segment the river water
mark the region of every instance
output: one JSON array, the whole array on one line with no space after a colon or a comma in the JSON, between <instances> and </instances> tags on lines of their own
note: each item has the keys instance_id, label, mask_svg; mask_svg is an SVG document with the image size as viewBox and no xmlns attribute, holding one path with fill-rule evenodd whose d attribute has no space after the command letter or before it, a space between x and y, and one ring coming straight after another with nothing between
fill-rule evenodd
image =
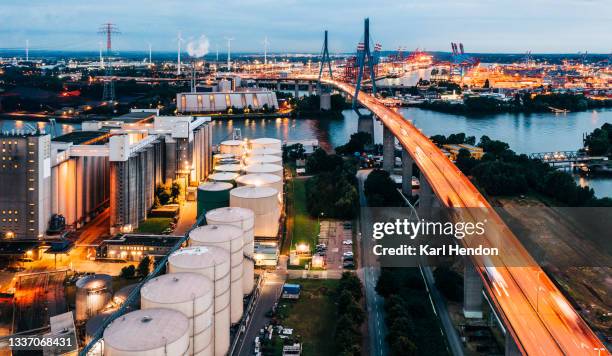
<instances>
[{"instance_id":1,"label":"river water","mask_svg":"<svg viewBox=\"0 0 612 356\"><path fill-rule=\"evenodd\" d=\"M583 134L590 132L607 122L612 123L612 110L605 110L558 114L547 113L533 114L503 114L480 116L467 116L447 114L413 108L401 108L400 111L404 117L411 121L428 136L438 134L448 135L454 133L463 132L469 135L476 136L477 140L483 135L510 143L511 149L518 153L530 153L551 151L576 150L581 147ZM262 137L276 137L283 140L294 140L317 139L323 148L329 149L347 142L351 134L357 131L357 114L350 110L345 110L343 119L334 120L302 119L259 119L214 121L214 142L218 143L231 137L234 129L240 129L242 136L251 138ZM577 176L576 180L581 184L591 186L599 197L612 196L612 179L603 177L591 178L582 178ZM7 120L0 120L0 130L26 129L38 126L48 131L49 127L47 123L42 123ZM59 133L70 132L79 125L58 124L55 130ZM382 142L382 126L378 122L375 126L375 142Z\"/></svg>"}]
</instances>

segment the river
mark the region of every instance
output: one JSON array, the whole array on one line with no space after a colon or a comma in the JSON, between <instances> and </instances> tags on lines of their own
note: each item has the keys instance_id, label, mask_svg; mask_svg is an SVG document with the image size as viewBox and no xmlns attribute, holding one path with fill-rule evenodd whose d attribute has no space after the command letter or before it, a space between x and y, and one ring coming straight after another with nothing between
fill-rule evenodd
<instances>
[{"instance_id":1,"label":"river","mask_svg":"<svg viewBox=\"0 0 612 356\"><path fill-rule=\"evenodd\" d=\"M480 116L467 116L447 114L415 108L403 108L399 109L403 116L410 120L426 135L445 134L463 132L469 135L476 136L477 140L483 135L510 143L511 149L518 153L529 153L551 151L575 150L581 147L583 134L590 132L607 122L612 123L612 110L605 110L557 114L548 113L530 114L503 114ZM262 119L214 121L213 135L215 144L232 136L233 129L239 128L243 137L275 137L285 140L317 139L323 148L329 149L347 142L351 134L357 131L357 114L350 110L345 110L344 119L336 120L300 119ZM594 178L583 178L576 176L576 180L582 185L591 186L599 197L612 196L612 179L600 177ZM8 120L0 120L0 130L23 129L38 126L48 131L49 124ZM79 125L58 124L56 128L57 132L70 132ZM375 126L375 142L382 142L382 127L378 122Z\"/></svg>"}]
</instances>

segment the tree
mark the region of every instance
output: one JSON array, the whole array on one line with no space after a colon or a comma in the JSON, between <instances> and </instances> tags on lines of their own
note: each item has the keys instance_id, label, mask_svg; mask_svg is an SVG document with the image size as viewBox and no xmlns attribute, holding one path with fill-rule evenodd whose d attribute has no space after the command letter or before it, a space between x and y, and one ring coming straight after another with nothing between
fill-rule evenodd
<instances>
[{"instance_id":1,"label":"tree","mask_svg":"<svg viewBox=\"0 0 612 356\"><path fill-rule=\"evenodd\" d=\"M136 270L136 269L133 264L128 266L126 266L121 269L120 276L125 279L129 279L134 277Z\"/></svg>"},{"instance_id":2,"label":"tree","mask_svg":"<svg viewBox=\"0 0 612 356\"><path fill-rule=\"evenodd\" d=\"M176 181L172 183L170 194L171 197L174 202L178 202L178 198L180 194L180 186L178 182Z\"/></svg>"},{"instance_id":3,"label":"tree","mask_svg":"<svg viewBox=\"0 0 612 356\"><path fill-rule=\"evenodd\" d=\"M483 88L490 88L490 83L488 78L487 78L484 83Z\"/></svg>"},{"instance_id":4,"label":"tree","mask_svg":"<svg viewBox=\"0 0 612 356\"><path fill-rule=\"evenodd\" d=\"M371 134L364 132L358 132L351 135L348 143L344 145L336 147L335 151L339 154L351 155L357 152L361 153L364 151L366 146L371 145L373 141Z\"/></svg>"},{"instance_id":5,"label":"tree","mask_svg":"<svg viewBox=\"0 0 612 356\"><path fill-rule=\"evenodd\" d=\"M395 182L391 179L388 172L380 169L374 169L368 176L364 184L364 192L368 201L368 205L375 207L396 206L400 206L402 203L402 199L395 186Z\"/></svg>"},{"instance_id":6,"label":"tree","mask_svg":"<svg viewBox=\"0 0 612 356\"><path fill-rule=\"evenodd\" d=\"M142 277L147 277L150 271L150 267L151 261L149 256L145 256L139 263L137 269L138 275Z\"/></svg>"},{"instance_id":7,"label":"tree","mask_svg":"<svg viewBox=\"0 0 612 356\"><path fill-rule=\"evenodd\" d=\"M393 355L403 355L410 356L417 355L417 348L415 344L406 336L401 335L395 338L391 341L390 346Z\"/></svg>"}]
</instances>

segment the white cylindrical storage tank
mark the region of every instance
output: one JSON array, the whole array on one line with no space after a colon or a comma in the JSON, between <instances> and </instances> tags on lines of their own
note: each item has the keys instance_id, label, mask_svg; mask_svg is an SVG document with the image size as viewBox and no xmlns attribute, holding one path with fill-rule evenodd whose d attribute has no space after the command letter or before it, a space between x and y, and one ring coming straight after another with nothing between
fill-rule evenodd
<instances>
[{"instance_id":1,"label":"white cylindrical storage tank","mask_svg":"<svg viewBox=\"0 0 612 356\"><path fill-rule=\"evenodd\" d=\"M210 246L198 246L183 248L173 253L168 259L168 273L189 272L198 273L208 278L214 282L214 344L214 356L220 356L224 355L229 351L230 323L230 252L220 247Z\"/></svg>"},{"instance_id":2,"label":"white cylindrical storage tank","mask_svg":"<svg viewBox=\"0 0 612 356\"><path fill-rule=\"evenodd\" d=\"M249 150L246 154L251 157L253 156L268 155L272 155L280 157L282 157L282 151L281 149L271 148L256 148Z\"/></svg>"},{"instance_id":3,"label":"white cylindrical storage tank","mask_svg":"<svg viewBox=\"0 0 612 356\"><path fill-rule=\"evenodd\" d=\"M223 172L238 173L242 170L243 166L240 164L222 164L214 167L214 171L217 172Z\"/></svg>"},{"instance_id":4,"label":"white cylindrical storage tank","mask_svg":"<svg viewBox=\"0 0 612 356\"><path fill-rule=\"evenodd\" d=\"M244 167L244 171L248 174L257 173L267 173L276 175L283 178L283 169L282 165L277 164L260 163L256 164L251 164Z\"/></svg>"},{"instance_id":5,"label":"white cylindrical storage tank","mask_svg":"<svg viewBox=\"0 0 612 356\"><path fill-rule=\"evenodd\" d=\"M105 274L96 274L82 277L76 282L76 315L75 319L78 321L83 321L92 317L105 307L111 299L113 294L112 285L112 276Z\"/></svg>"},{"instance_id":6,"label":"white cylindrical storage tank","mask_svg":"<svg viewBox=\"0 0 612 356\"><path fill-rule=\"evenodd\" d=\"M245 163L246 164L248 165L253 164L261 164L266 163L282 165L282 157L271 155L261 155L257 156L249 156L244 159Z\"/></svg>"},{"instance_id":7,"label":"white cylindrical storage tank","mask_svg":"<svg viewBox=\"0 0 612 356\"><path fill-rule=\"evenodd\" d=\"M189 323L187 317L178 311L164 308L153 308L155 309L137 310L116 318L105 330L103 335L105 356L156 356L179 355L189 355Z\"/></svg>"},{"instance_id":8,"label":"white cylindrical storage tank","mask_svg":"<svg viewBox=\"0 0 612 356\"><path fill-rule=\"evenodd\" d=\"M221 142L219 148L221 154L232 154L238 156L242 156L244 152L245 145L244 141L236 140L227 140Z\"/></svg>"},{"instance_id":9,"label":"white cylindrical storage tank","mask_svg":"<svg viewBox=\"0 0 612 356\"><path fill-rule=\"evenodd\" d=\"M229 192L233 187L232 183L224 182L216 182L206 182L197 187L197 216L199 217L203 211L207 211L222 207L229 206Z\"/></svg>"},{"instance_id":10,"label":"white cylindrical storage tank","mask_svg":"<svg viewBox=\"0 0 612 356\"><path fill-rule=\"evenodd\" d=\"M243 252L246 257L243 261L243 294L247 295L252 292L254 284L254 236L253 232L255 217L253 210L236 207L228 207L212 210L206 213L206 220L208 224L219 225L232 225L241 228L243 232Z\"/></svg>"},{"instance_id":11,"label":"white cylindrical storage tank","mask_svg":"<svg viewBox=\"0 0 612 356\"><path fill-rule=\"evenodd\" d=\"M240 176L236 179L237 186L245 186L268 187L276 188L279 193L279 201L282 201L283 186L283 182L281 178L276 175L267 173L253 173Z\"/></svg>"},{"instance_id":12,"label":"white cylindrical storage tank","mask_svg":"<svg viewBox=\"0 0 612 356\"><path fill-rule=\"evenodd\" d=\"M185 315L189 322L189 355L213 356L213 307L214 283L209 279L197 273L185 272L161 275L148 281L141 289L141 305L143 310L154 308L166 308L178 311Z\"/></svg>"},{"instance_id":13,"label":"white cylindrical storage tank","mask_svg":"<svg viewBox=\"0 0 612 356\"><path fill-rule=\"evenodd\" d=\"M242 283L244 252L243 254L244 234L242 229L238 227L230 225L205 225L192 230L189 234L189 246L217 246L231 252L231 259L230 314L230 319L232 324L239 322L243 312L243 281Z\"/></svg>"},{"instance_id":14,"label":"white cylindrical storage tank","mask_svg":"<svg viewBox=\"0 0 612 356\"><path fill-rule=\"evenodd\" d=\"M218 182L223 182L232 183L232 185L235 181L240 175L239 173L231 172L215 172L217 173L213 173L208 176L208 180Z\"/></svg>"},{"instance_id":15,"label":"white cylindrical storage tank","mask_svg":"<svg viewBox=\"0 0 612 356\"><path fill-rule=\"evenodd\" d=\"M278 192L275 188L267 187L244 186L230 190L230 207L240 207L252 210L255 215L254 236L261 237L277 237L279 228L280 208L278 197Z\"/></svg>"},{"instance_id":16,"label":"white cylindrical storage tank","mask_svg":"<svg viewBox=\"0 0 612 356\"><path fill-rule=\"evenodd\" d=\"M278 149L278 150L282 149L282 143L280 140L273 138L259 138L251 140L250 140L249 144L251 149L267 148L270 149Z\"/></svg>"}]
</instances>

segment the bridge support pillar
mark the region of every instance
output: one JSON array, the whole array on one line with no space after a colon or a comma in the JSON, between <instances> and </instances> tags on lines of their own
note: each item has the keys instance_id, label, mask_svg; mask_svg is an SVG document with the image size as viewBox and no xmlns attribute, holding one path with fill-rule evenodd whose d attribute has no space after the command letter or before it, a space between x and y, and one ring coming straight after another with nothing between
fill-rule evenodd
<instances>
[{"instance_id":1,"label":"bridge support pillar","mask_svg":"<svg viewBox=\"0 0 612 356\"><path fill-rule=\"evenodd\" d=\"M373 141L374 138L374 128L373 115L362 115L358 113L358 132L365 132L370 134L372 138Z\"/></svg>"},{"instance_id":2,"label":"bridge support pillar","mask_svg":"<svg viewBox=\"0 0 612 356\"><path fill-rule=\"evenodd\" d=\"M319 93L320 97L320 110L323 110L328 111L326 110L331 110L331 94L323 91L322 91Z\"/></svg>"},{"instance_id":3,"label":"bridge support pillar","mask_svg":"<svg viewBox=\"0 0 612 356\"><path fill-rule=\"evenodd\" d=\"M281 91L281 82L279 82L281 81L277 82L276 86L276 90L279 91Z\"/></svg>"},{"instance_id":4,"label":"bridge support pillar","mask_svg":"<svg viewBox=\"0 0 612 356\"><path fill-rule=\"evenodd\" d=\"M482 301L483 297L482 295L483 283L472 262L466 259L464 262L464 304L463 309L464 317L469 318L482 318L483 316Z\"/></svg>"},{"instance_id":5,"label":"bridge support pillar","mask_svg":"<svg viewBox=\"0 0 612 356\"><path fill-rule=\"evenodd\" d=\"M309 82L308 85L308 92L309 96L313 95L313 92L314 90L312 82Z\"/></svg>"},{"instance_id":6,"label":"bridge support pillar","mask_svg":"<svg viewBox=\"0 0 612 356\"><path fill-rule=\"evenodd\" d=\"M395 159L395 139L393 134L390 129L383 125L383 169L388 172L391 173L394 167Z\"/></svg>"},{"instance_id":7,"label":"bridge support pillar","mask_svg":"<svg viewBox=\"0 0 612 356\"><path fill-rule=\"evenodd\" d=\"M413 165L413 159L405 148L403 148L402 151L402 192L406 197L410 197L412 194L412 187Z\"/></svg>"},{"instance_id":8,"label":"bridge support pillar","mask_svg":"<svg viewBox=\"0 0 612 356\"><path fill-rule=\"evenodd\" d=\"M295 81L294 90L294 98L297 99L299 98L299 82L297 81Z\"/></svg>"},{"instance_id":9,"label":"bridge support pillar","mask_svg":"<svg viewBox=\"0 0 612 356\"><path fill-rule=\"evenodd\" d=\"M514 340L509 332L507 332L505 338L505 350L504 355L507 356L522 356L522 354L519 349L517 345L515 340Z\"/></svg>"},{"instance_id":10,"label":"bridge support pillar","mask_svg":"<svg viewBox=\"0 0 612 356\"><path fill-rule=\"evenodd\" d=\"M431 217L434 200L435 198L431 187L429 183L425 177L422 174L420 178L419 196L418 213L420 217L427 219Z\"/></svg>"}]
</instances>

